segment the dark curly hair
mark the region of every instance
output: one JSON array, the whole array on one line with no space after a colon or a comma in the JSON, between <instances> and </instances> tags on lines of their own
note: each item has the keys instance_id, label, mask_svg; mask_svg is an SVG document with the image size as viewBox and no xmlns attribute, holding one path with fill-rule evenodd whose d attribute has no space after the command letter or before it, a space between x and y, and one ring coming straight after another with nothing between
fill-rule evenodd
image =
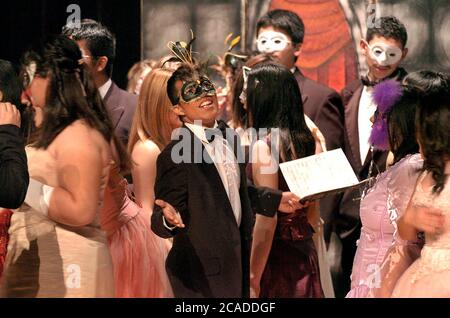
<instances>
[{"instance_id":1,"label":"dark curly hair","mask_svg":"<svg viewBox=\"0 0 450 318\"><path fill-rule=\"evenodd\" d=\"M374 27L368 28L366 37L366 41L369 42L376 36L380 36L389 39L393 39L401 43L402 47L405 48L408 40L407 30L403 23L399 21L396 17L392 16L385 16L387 17L382 17L377 20Z\"/></svg>"},{"instance_id":2,"label":"dark curly hair","mask_svg":"<svg viewBox=\"0 0 450 318\"><path fill-rule=\"evenodd\" d=\"M434 90L430 93L422 96L416 117L416 124L418 135L418 139L421 146L424 159L424 170L428 171L432 174L435 184L432 191L436 194L442 193L449 174L445 174L446 163L450 160L450 79L447 75L440 74L440 85L434 85Z\"/></svg>"},{"instance_id":3,"label":"dark curly hair","mask_svg":"<svg viewBox=\"0 0 450 318\"><path fill-rule=\"evenodd\" d=\"M128 156L124 147L114 134L114 129L97 89L82 62L81 52L75 42L63 36L57 36L52 38L43 45L27 53L23 59L25 66L36 62L36 77L49 78L50 82L46 96L46 102L43 111L43 122L38 132L38 138L34 146L38 148L47 148L63 130L77 120L83 119L92 128L98 130L107 141L114 144L118 152L120 169L125 172L129 170L129 163Z\"/></svg>"}]
</instances>

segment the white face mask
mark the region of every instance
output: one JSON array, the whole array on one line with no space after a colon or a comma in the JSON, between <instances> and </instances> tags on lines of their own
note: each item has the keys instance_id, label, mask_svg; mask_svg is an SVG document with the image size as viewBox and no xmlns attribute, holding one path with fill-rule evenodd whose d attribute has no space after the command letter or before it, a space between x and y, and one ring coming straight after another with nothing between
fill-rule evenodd
<instances>
[{"instance_id":1,"label":"white face mask","mask_svg":"<svg viewBox=\"0 0 450 318\"><path fill-rule=\"evenodd\" d=\"M291 42L286 35L280 32L272 31L265 31L258 36L257 43L257 48L260 53L270 53L283 51Z\"/></svg>"},{"instance_id":2,"label":"white face mask","mask_svg":"<svg viewBox=\"0 0 450 318\"><path fill-rule=\"evenodd\" d=\"M390 66L396 64L401 60L403 53L401 49L396 46L391 46L381 42L377 42L370 45L366 42L369 49L369 53L370 57L376 61L380 66Z\"/></svg>"}]
</instances>

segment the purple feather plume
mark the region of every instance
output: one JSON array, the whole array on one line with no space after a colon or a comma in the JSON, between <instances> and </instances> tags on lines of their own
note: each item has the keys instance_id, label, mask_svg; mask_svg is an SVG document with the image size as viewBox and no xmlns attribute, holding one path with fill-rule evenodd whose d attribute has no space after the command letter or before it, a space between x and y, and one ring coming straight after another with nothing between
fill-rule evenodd
<instances>
[{"instance_id":1,"label":"purple feather plume","mask_svg":"<svg viewBox=\"0 0 450 318\"><path fill-rule=\"evenodd\" d=\"M378 118L373 125L371 135L369 140L371 144L375 147L374 148L379 150L386 151L390 149L389 144L389 137L388 133L387 120L384 118Z\"/></svg>"},{"instance_id":2,"label":"purple feather plume","mask_svg":"<svg viewBox=\"0 0 450 318\"><path fill-rule=\"evenodd\" d=\"M379 113L373 125L371 135L369 141L376 149L385 151L389 150L389 136L386 115L399 100L401 99L403 92L401 84L395 80L386 80L374 86L373 97L374 102L377 106L378 112Z\"/></svg>"},{"instance_id":3,"label":"purple feather plume","mask_svg":"<svg viewBox=\"0 0 450 318\"><path fill-rule=\"evenodd\" d=\"M403 92L401 84L395 80L385 80L378 84L374 87L373 96L374 103L376 104L380 113L385 113L389 112L396 103L401 99Z\"/></svg>"}]
</instances>

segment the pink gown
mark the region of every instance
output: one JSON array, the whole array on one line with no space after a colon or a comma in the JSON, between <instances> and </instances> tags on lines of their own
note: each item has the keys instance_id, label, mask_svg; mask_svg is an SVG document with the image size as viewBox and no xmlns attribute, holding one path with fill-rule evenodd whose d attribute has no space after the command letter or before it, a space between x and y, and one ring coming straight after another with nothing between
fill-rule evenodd
<instances>
[{"instance_id":1,"label":"pink gown","mask_svg":"<svg viewBox=\"0 0 450 318\"><path fill-rule=\"evenodd\" d=\"M380 269L389 249L394 244L396 235L396 221L405 211L415 186L423 162L419 154L414 155L409 155L398 162L378 177L376 182L361 202L360 211L362 226L360 239L357 243L358 246L353 265L353 269L351 277L351 289L346 298L364 298L373 296L373 291L381 287L381 273Z\"/></svg>"},{"instance_id":2,"label":"pink gown","mask_svg":"<svg viewBox=\"0 0 450 318\"><path fill-rule=\"evenodd\" d=\"M113 165L105 195L104 204L101 215L101 228L106 231L113 263L116 294L117 298L168 298L174 296L165 269L165 261L170 248L168 241L158 237L151 231L150 222L151 215L131 200L127 192L127 182L120 174L117 166Z\"/></svg>"},{"instance_id":3,"label":"pink gown","mask_svg":"<svg viewBox=\"0 0 450 318\"><path fill-rule=\"evenodd\" d=\"M393 292L392 297L397 298L450 298L450 178L447 178L444 190L437 196L432 194L432 188L424 189L421 183L427 174L425 172L419 180L413 200L414 205L433 207L442 211L445 217L444 229L441 233L434 235L425 235L425 244L421 252L420 258L414 262L402 276L399 280Z\"/></svg>"}]
</instances>

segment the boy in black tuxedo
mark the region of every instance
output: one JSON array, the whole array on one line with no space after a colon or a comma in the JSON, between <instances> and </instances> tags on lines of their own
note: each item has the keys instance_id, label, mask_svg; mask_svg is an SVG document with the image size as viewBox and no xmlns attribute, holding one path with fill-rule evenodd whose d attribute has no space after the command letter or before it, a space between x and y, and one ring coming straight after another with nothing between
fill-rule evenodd
<instances>
[{"instance_id":1,"label":"boy in black tuxedo","mask_svg":"<svg viewBox=\"0 0 450 318\"><path fill-rule=\"evenodd\" d=\"M162 238L174 238L173 247L167 258L166 267L175 296L179 298L213 297L218 298L240 298L249 296L249 282L250 250L254 216L252 211L273 218L277 211L294 212L299 206L298 197L290 193L282 193L276 190L262 189L247 185L245 166L240 153L239 138L225 123L216 121L219 112L217 98L214 86L198 67L185 62L173 75L168 84L168 94L174 106L174 110L183 120L184 124L179 133L179 139L172 142L160 155L157 162L157 176L155 186L155 195L157 199L152 218L152 230Z\"/></svg>"}]
</instances>

